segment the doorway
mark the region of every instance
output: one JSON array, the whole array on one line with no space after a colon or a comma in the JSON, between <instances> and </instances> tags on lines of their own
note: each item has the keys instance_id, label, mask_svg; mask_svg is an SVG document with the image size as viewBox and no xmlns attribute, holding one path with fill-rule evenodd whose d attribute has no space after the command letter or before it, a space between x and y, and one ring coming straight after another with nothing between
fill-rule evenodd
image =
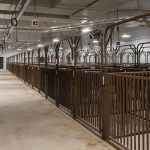
<instances>
[{"instance_id":1,"label":"doorway","mask_svg":"<svg viewBox=\"0 0 150 150\"><path fill-rule=\"evenodd\" d=\"M3 57L0 57L0 69L3 69Z\"/></svg>"}]
</instances>

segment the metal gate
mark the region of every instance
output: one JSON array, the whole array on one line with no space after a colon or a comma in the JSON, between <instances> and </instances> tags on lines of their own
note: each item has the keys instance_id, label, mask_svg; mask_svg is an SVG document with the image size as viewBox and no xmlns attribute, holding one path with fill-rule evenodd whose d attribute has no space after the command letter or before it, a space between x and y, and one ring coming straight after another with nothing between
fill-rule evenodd
<instances>
[{"instance_id":1,"label":"metal gate","mask_svg":"<svg viewBox=\"0 0 150 150\"><path fill-rule=\"evenodd\" d=\"M109 123L109 136L111 140L122 146L126 149L133 150L149 150L150 146L150 137L149 139L150 133L150 78L146 77L143 77L148 75L148 73L144 74L144 73L130 73L126 74L109 74L107 78L109 82L108 90L110 107L109 118L110 122Z\"/></svg>"}]
</instances>

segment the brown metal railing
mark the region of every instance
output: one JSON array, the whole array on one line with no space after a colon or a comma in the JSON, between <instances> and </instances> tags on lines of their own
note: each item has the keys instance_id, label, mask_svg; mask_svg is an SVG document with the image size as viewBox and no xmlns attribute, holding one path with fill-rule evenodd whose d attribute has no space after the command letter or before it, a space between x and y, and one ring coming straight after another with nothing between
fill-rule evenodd
<instances>
[{"instance_id":1,"label":"brown metal railing","mask_svg":"<svg viewBox=\"0 0 150 150\"><path fill-rule=\"evenodd\" d=\"M53 99L55 100L55 85L56 77L55 79L56 72L55 68L49 68L48 71L48 96Z\"/></svg>"},{"instance_id":2,"label":"brown metal railing","mask_svg":"<svg viewBox=\"0 0 150 150\"><path fill-rule=\"evenodd\" d=\"M43 92L44 94L45 92L45 68L41 67L40 66L39 75L40 73L39 78L39 83L40 81L39 87L39 91Z\"/></svg>"},{"instance_id":3,"label":"brown metal railing","mask_svg":"<svg viewBox=\"0 0 150 150\"><path fill-rule=\"evenodd\" d=\"M117 74L110 74L109 76L108 74L109 85L108 89L109 93L110 111L110 132L110 138L119 144L124 146L126 148L132 150L149 150L150 146L149 136L150 130L150 104L149 99L150 101L150 79L146 77L134 76L123 75Z\"/></svg>"},{"instance_id":4,"label":"brown metal railing","mask_svg":"<svg viewBox=\"0 0 150 150\"><path fill-rule=\"evenodd\" d=\"M71 53L69 55L66 68L71 68L71 71L68 70L64 71L60 70L60 67L63 68L59 61L60 44L65 45L63 40L56 43L52 43L44 48L40 48L36 51L34 50L15 55L7 58L7 68L18 77L34 87L38 87L38 91L44 92L46 99L48 96L54 98L58 107L61 105L65 107L75 119L79 119L99 132L104 140L110 142L115 142L117 147L121 146L120 149L137 150L150 150L149 132L150 125L149 123L150 119L149 114L150 84L149 73L143 72L134 73L137 71L143 71L148 70L148 65L140 65L140 52L145 47L143 43L134 48L135 62L135 66L128 67L129 63L118 66L114 60L108 65L108 43L113 44L112 38L111 38L115 28L119 28L120 25L133 21L142 20L147 24L147 20L150 15L150 12L118 21L107 26L103 33L101 30L95 30L90 33L90 36L97 39L99 43L100 56L98 64L96 66L96 60L94 65L77 65L77 60L78 50L80 50L79 44L81 37L81 35L67 39ZM55 61L48 61L48 52L51 46L54 50ZM90 66L92 66L100 70L98 71L89 72ZM49 65L53 64L55 68L50 70ZM37 68L32 67L36 62ZM129 72L127 73L117 73L119 72ZM21 63L26 66L20 66ZM19 59L22 58L23 53L24 59ZM36 57L34 54L37 52Z\"/></svg>"},{"instance_id":5,"label":"brown metal railing","mask_svg":"<svg viewBox=\"0 0 150 150\"><path fill-rule=\"evenodd\" d=\"M76 102L77 107L76 114L77 112L77 117L100 132L101 132L102 128L102 120L101 115L102 117L101 107L102 107L101 103L102 99L101 94L101 83L102 85L100 78L100 72L95 72L85 71L79 70L81 71L76 71L75 75L76 89Z\"/></svg>"},{"instance_id":6,"label":"brown metal railing","mask_svg":"<svg viewBox=\"0 0 150 150\"><path fill-rule=\"evenodd\" d=\"M38 66L32 66L32 86L36 88L38 88L38 72L39 74L38 70Z\"/></svg>"},{"instance_id":7,"label":"brown metal railing","mask_svg":"<svg viewBox=\"0 0 150 150\"><path fill-rule=\"evenodd\" d=\"M76 119L78 120L91 130L91 127L93 131L93 129L103 137L107 131L108 137L105 139L109 142L113 141L114 142L123 149L136 150L150 150L150 142L149 138L150 128L150 77L149 79L150 74L148 71L142 72L128 72L122 73L116 72L107 74L106 79L105 85L103 86L100 70L83 69L81 68L77 69L69 68L58 68L58 71L53 65L46 68L44 66L30 65L31 66L20 64L7 64L7 69L13 73L21 79L22 79L33 87L37 88L39 92L43 92L46 97L50 97L56 101L57 106L61 105Z\"/></svg>"},{"instance_id":8,"label":"brown metal railing","mask_svg":"<svg viewBox=\"0 0 150 150\"><path fill-rule=\"evenodd\" d=\"M60 105L61 105L70 111L74 110L73 109L72 106L73 108L73 102L71 101L73 101L72 97L73 87L72 72L72 70L70 69L59 69L58 73L59 77L59 101Z\"/></svg>"}]
</instances>

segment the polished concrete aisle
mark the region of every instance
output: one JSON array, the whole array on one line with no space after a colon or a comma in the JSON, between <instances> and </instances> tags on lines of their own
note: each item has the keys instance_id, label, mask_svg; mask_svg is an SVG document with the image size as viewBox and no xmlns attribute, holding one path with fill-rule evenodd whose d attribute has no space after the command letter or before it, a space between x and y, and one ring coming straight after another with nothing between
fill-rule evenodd
<instances>
[{"instance_id":1,"label":"polished concrete aisle","mask_svg":"<svg viewBox=\"0 0 150 150\"><path fill-rule=\"evenodd\" d=\"M79 125L72 119L71 119L58 109L52 104L45 99L39 94L7 71L1 70L0 73L0 150L110 150L113 148L107 144L85 129Z\"/></svg>"}]
</instances>

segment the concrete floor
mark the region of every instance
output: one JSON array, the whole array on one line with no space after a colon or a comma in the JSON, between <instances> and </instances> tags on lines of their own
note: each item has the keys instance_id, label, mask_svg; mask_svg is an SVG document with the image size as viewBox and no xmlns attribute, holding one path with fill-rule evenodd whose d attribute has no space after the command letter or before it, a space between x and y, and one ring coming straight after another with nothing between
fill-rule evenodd
<instances>
[{"instance_id":1,"label":"concrete floor","mask_svg":"<svg viewBox=\"0 0 150 150\"><path fill-rule=\"evenodd\" d=\"M113 148L103 141L85 129L58 109L52 104L45 99L39 94L26 85L21 81L7 71L1 70L0 73L0 150L71 150L112 150Z\"/></svg>"}]
</instances>

